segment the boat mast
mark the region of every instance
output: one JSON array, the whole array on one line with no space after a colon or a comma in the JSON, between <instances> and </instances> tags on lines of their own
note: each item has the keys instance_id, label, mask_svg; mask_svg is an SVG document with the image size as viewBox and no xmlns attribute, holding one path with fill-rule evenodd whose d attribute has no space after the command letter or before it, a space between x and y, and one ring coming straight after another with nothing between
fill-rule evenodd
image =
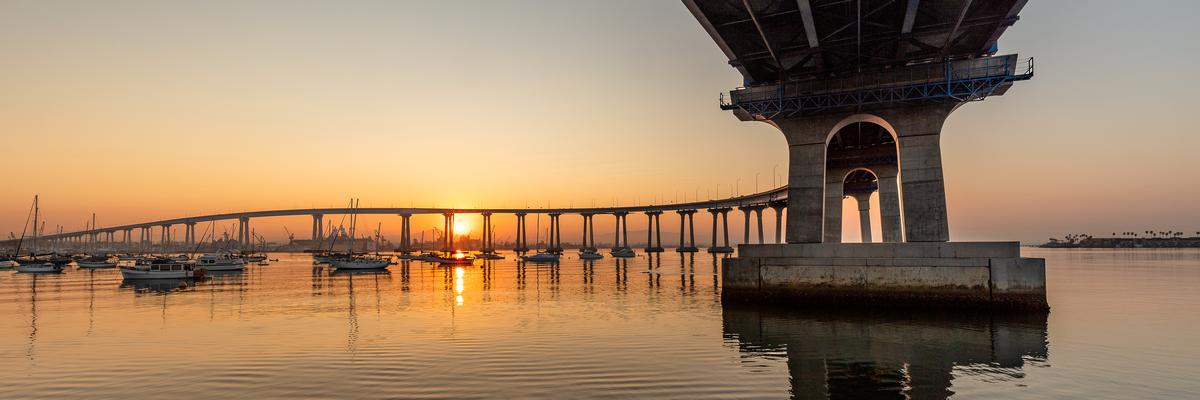
<instances>
[{"instance_id":1,"label":"boat mast","mask_svg":"<svg viewBox=\"0 0 1200 400\"><path fill-rule=\"evenodd\" d=\"M33 229L32 233L31 246L31 255L36 258L37 246L38 229L39 221L39 206L38 204L39 196L35 194L34 205Z\"/></svg>"}]
</instances>

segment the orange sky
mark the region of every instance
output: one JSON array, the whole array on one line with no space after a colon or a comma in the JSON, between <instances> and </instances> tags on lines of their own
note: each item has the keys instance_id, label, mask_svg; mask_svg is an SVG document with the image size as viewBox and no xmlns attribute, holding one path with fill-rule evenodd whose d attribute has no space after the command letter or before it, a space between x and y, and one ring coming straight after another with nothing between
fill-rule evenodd
<instances>
[{"instance_id":1,"label":"orange sky","mask_svg":"<svg viewBox=\"0 0 1200 400\"><path fill-rule=\"evenodd\" d=\"M767 125L743 123L717 108L717 93L738 86L741 79L682 5L674 2L491 2L480 4L325 3L321 4L80 2L41 1L0 3L0 45L5 73L0 75L0 148L9 171L7 196L0 197L0 232L20 231L32 195L40 192L49 223L77 230L96 211L101 226L195 214L243 210L343 205L353 195L365 206L574 206L662 202L730 194L735 185L743 193L771 186L773 175L785 176L786 152L783 137ZM1001 51L1037 57L1037 76L1001 97L960 108L945 125L943 143L952 236L955 240L1016 239L1034 241L1065 233L1157 229L1200 231L1197 120L1193 97L1200 85L1192 76L1200 63L1194 44L1190 17L1200 11L1198 2L1139 8L1098 1L1083 9L1064 2L1033 1L1001 41ZM309 222L304 218L255 223L260 232L282 239L284 225L307 236ZM385 219L385 233L399 230L398 218ZM564 221L568 241L579 221ZM509 219L497 218L500 229L510 229Z\"/></svg>"}]
</instances>

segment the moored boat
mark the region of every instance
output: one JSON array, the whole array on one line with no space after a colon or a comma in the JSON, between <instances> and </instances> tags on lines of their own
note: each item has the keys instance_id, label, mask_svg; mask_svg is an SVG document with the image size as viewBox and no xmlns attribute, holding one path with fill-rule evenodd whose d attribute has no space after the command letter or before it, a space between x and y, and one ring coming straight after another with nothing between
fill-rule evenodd
<instances>
[{"instance_id":1,"label":"moored boat","mask_svg":"<svg viewBox=\"0 0 1200 400\"><path fill-rule=\"evenodd\" d=\"M64 271L64 266L56 264L46 260L35 258L31 258L27 259L20 259L16 261L18 264L15 271L25 273L58 273Z\"/></svg>"},{"instance_id":2,"label":"moored boat","mask_svg":"<svg viewBox=\"0 0 1200 400\"><path fill-rule=\"evenodd\" d=\"M533 255L520 256L523 261L539 263L537 262L557 262L560 257L557 253L543 252L539 252Z\"/></svg>"},{"instance_id":3,"label":"moored boat","mask_svg":"<svg viewBox=\"0 0 1200 400\"><path fill-rule=\"evenodd\" d=\"M225 253L220 254L206 254L198 258L195 263L196 267L211 271L235 271L245 269L246 261L238 257Z\"/></svg>"},{"instance_id":4,"label":"moored boat","mask_svg":"<svg viewBox=\"0 0 1200 400\"><path fill-rule=\"evenodd\" d=\"M581 250L579 253L579 258L583 260L589 260L602 259L604 256L600 253L594 250Z\"/></svg>"},{"instance_id":5,"label":"moored boat","mask_svg":"<svg viewBox=\"0 0 1200 400\"><path fill-rule=\"evenodd\" d=\"M441 264L456 265L465 265L473 263L476 257L468 253L457 251L448 255L440 256L435 259L435 261Z\"/></svg>"},{"instance_id":6,"label":"moored boat","mask_svg":"<svg viewBox=\"0 0 1200 400\"><path fill-rule=\"evenodd\" d=\"M76 263L79 268L112 268L117 266L117 259L106 255L93 255L77 260Z\"/></svg>"},{"instance_id":7,"label":"moored boat","mask_svg":"<svg viewBox=\"0 0 1200 400\"><path fill-rule=\"evenodd\" d=\"M389 259L381 257L371 256L347 256L334 257L329 263L335 268L341 270L381 269L387 267L392 263Z\"/></svg>"},{"instance_id":8,"label":"moored boat","mask_svg":"<svg viewBox=\"0 0 1200 400\"><path fill-rule=\"evenodd\" d=\"M620 248L610 252L611 256L621 258L628 258L635 257L636 253L630 248Z\"/></svg>"},{"instance_id":9,"label":"moored boat","mask_svg":"<svg viewBox=\"0 0 1200 400\"><path fill-rule=\"evenodd\" d=\"M156 259L139 262L132 266L123 266L120 270L124 279L128 280L145 279L167 279L190 278L200 278L204 276L205 269L201 268L196 268L193 263L179 261L169 258L156 258Z\"/></svg>"}]
</instances>

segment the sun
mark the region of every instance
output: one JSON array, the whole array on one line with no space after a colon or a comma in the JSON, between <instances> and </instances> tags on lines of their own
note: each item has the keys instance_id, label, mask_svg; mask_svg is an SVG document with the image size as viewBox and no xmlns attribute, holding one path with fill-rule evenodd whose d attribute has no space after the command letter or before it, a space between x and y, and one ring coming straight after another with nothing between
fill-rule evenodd
<instances>
[{"instance_id":1,"label":"sun","mask_svg":"<svg viewBox=\"0 0 1200 400\"><path fill-rule=\"evenodd\" d=\"M469 229L470 227L467 223L463 222L456 222L454 225L454 234L465 234L469 233Z\"/></svg>"}]
</instances>

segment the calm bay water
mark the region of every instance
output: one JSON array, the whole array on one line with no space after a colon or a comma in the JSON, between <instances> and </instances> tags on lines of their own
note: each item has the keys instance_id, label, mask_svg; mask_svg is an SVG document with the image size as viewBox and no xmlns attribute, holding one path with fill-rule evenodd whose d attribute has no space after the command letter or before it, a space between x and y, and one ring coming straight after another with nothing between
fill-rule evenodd
<instances>
[{"instance_id":1,"label":"calm bay water","mask_svg":"<svg viewBox=\"0 0 1200 400\"><path fill-rule=\"evenodd\" d=\"M0 274L0 398L208 398L237 396L255 398L631 398L943 398L1200 398L1200 253L1196 250L1026 250L1026 255L1047 258L1051 314L1031 317L972 314L873 313L722 307L715 259L706 254L588 262L568 258L556 266L519 265L510 259L456 269L418 262L392 266L388 272L345 274L314 266L304 254L271 254L281 261L189 285L173 282L131 285L123 283L117 270L71 270L59 275Z\"/></svg>"}]
</instances>

